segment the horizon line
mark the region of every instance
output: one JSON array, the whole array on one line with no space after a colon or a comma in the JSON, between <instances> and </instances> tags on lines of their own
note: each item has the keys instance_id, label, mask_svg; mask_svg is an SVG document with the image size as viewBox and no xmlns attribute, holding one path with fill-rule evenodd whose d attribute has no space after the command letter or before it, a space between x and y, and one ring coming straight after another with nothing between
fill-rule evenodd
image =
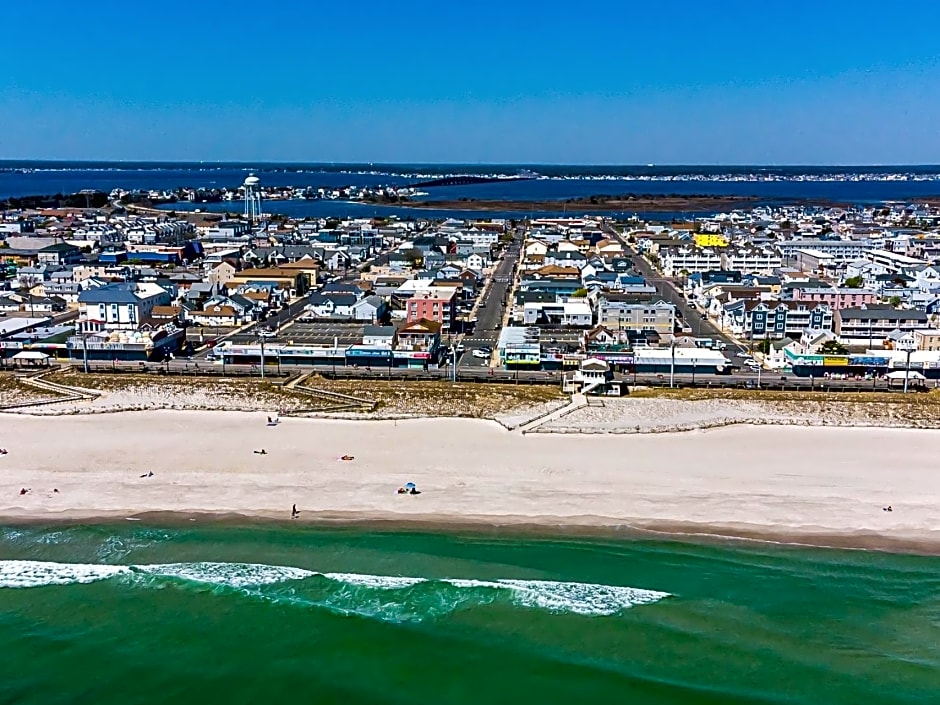
<instances>
[{"instance_id":1,"label":"horizon line","mask_svg":"<svg viewBox=\"0 0 940 705\"><path fill-rule=\"evenodd\" d=\"M363 166L372 167L395 166L477 166L481 167L518 166L627 168L653 169L658 168L727 168L746 167L771 168L809 168L840 167L857 169L864 168L915 168L940 167L940 163L747 163L689 163L675 162L653 163L581 162L499 162L481 161L477 162L463 161L384 161L378 162L356 161L295 161L275 160L271 161L227 160L96 159L32 158L1 158L0 164L19 163L42 164L67 164L71 163L94 164L172 164L181 165L204 164L244 166L253 164L260 166L276 165L287 166Z\"/></svg>"}]
</instances>

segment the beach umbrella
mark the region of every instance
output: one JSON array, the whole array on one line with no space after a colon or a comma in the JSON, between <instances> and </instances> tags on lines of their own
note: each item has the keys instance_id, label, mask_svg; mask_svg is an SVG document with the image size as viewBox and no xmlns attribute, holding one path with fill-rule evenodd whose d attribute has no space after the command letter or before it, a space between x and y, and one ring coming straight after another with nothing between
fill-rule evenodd
<instances>
[{"instance_id":1,"label":"beach umbrella","mask_svg":"<svg viewBox=\"0 0 940 705\"><path fill-rule=\"evenodd\" d=\"M405 489L416 489L416 484L412 482L409 482L404 485Z\"/></svg>"}]
</instances>

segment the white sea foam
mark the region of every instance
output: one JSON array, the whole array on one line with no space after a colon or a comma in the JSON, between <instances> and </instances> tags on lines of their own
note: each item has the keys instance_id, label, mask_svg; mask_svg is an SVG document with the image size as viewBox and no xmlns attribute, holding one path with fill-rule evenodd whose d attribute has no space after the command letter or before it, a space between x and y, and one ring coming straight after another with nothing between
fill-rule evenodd
<instances>
[{"instance_id":1,"label":"white sea foam","mask_svg":"<svg viewBox=\"0 0 940 705\"><path fill-rule=\"evenodd\" d=\"M349 585L366 587L376 589L398 589L412 586L421 583L427 582L426 578L398 576L388 576L361 574L335 573L324 573L323 576L331 580L341 582Z\"/></svg>"},{"instance_id":2,"label":"white sea foam","mask_svg":"<svg viewBox=\"0 0 940 705\"><path fill-rule=\"evenodd\" d=\"M513 590L515 602L520 605L540 608L555 612L567 612L584 615L611 615L633 606L654 603L669 596L669 593L629 587L567 582L528 580L499 580L499 584L508 587Z\"/></svg>"},{"instance_id":3,"label":"white sea foam","mask_svg":"<svg viewBox=\"0 0 940 705\"><path fill-rule=\"evenodd\" d=\"M258 564L201 562L191 563L159 564L134 566L135 570L157 576L178 578L201 583L239 588L259 586L306 578L316 574L312 571L294 567Z\"/></svg>"},{"instance_id":4,"label":"white sea foam","mask_svg":"<svg viewBox=\"0 0 940 705\"><path fill-rule=\"evenodd\" d=\"M460 588L484 588L507 589L513 593L513 603L522 606L539 608L554 612L566 612L585 615L611 615L633 606L653 603L670 596L669 593L629 587L586 583L528 580L501 579L493 581L450 579L443 581Z\"/></svg>"},{"instance_id":5,"label":"white sea foam","mask_svg":"<svg viewBox=\"0 0 940 705\"><path fill-rule=\"evenodd\" d=\"M93 564L79 564L21 560L0 560L0 588L24 588L94 582L130 572L130 567Z\"/></svg>"},{"instance_id":6,"label":"white sea foam","mask_svg":"<svg viewBox=\"0 0 940 705\"><path fill-rule=\"evenodd\" d=\"M508 579L486 580L462 579L433 579L405 576L390 576L350 573L321 573L297 567L242 563L201 562L140 565L129 566L121 565L79 564L15 560L0 561L0 588L21 588L91 582L136 573L241 589L275 584L319 576L346 586L381 591L395 590L420 585L446 584L461 591L484 589L509 591L513 604L558 613L570 613L582 615L611 615L633 606L650 604L669 597L669 593L629 587L587 583ZM445 612L467 602L468 595L456 598ZM357 612L355 605L349 605L343 610ZM406 608L397 602L392 607Z\"/></svg>"}]
</instances>

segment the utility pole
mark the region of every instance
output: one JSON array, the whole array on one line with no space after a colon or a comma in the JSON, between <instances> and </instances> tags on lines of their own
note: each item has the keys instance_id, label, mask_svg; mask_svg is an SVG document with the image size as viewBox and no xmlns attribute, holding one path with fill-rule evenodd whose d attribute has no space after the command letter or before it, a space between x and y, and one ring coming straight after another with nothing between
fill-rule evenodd
<instances>
[{"instance_id":1,"label":"utility pole","mask_svg":"<svg viewBox=\"0 0 940 705\"><path fill-rule=\"evenodd\" d=\"M912 339L910 340L902 340L898 342L898 350L902 350L907 353L907 362L904 366L904 393L907 394L907 390L908 380L911 375L911 354L916 349L916 345Z\"/></svg>"},{"instance_id":2,"label":"utility pole","mask_svg":"<svg viewBox=\"0 0 940 705\"><path fill-rule=\"evenodd\" d=\"M670 377L670 388L674 387L675 358L675 341L673 340L671 344L671 354Z\"/></svg>"}]
</instances>

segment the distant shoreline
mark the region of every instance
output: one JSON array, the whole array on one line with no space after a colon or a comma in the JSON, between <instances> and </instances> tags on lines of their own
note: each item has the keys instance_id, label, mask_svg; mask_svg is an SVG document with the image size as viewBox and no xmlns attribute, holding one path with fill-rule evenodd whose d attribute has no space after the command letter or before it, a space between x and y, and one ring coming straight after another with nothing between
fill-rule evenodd
<instances>
[{"instance_id":1,"label":"distant shoreline","mask_svg":"<svg viewBox=\"0 0 940 705\"><path fill-rule=\"evenodd\" d=\"M853 206L850 202L822 199L785 199L755 196L718 196L696 195L689 196L644 194L635 196L626 195L614 196L600 195L559 201L547 200L534 201L488 200L404 201L396 204L373 204L378 205L396 205L403 208L476 211L570 211L573 215L582 212L683 212L698 213L731 210L749 209L761 206L807 206L847 208Z\"/></svg>"}]
</instances>

